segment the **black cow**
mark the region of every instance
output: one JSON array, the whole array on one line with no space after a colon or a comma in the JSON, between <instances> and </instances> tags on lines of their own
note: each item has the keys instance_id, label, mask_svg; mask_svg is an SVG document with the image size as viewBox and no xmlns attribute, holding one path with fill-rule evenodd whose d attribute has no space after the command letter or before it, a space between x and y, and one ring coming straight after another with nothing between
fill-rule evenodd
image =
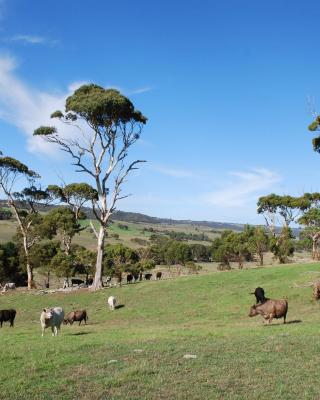
<instances>
[{"instance_id":1,"label":"black cow","mask_svg":"<svg viewBox=\"0 0 320 400\"><path fill-rule=\"evenodd\" d=\"M259 287L257 287L254 292L250 293L254 295L255 295L256 299L256 304L260 303L261 305L269 299L265 297L265 292L263 288Z\"/></svg>"},{"instance_id":2,"label":"black cow","mask_svg":"<svg viewBox=\"0 0 320 400\"><path fill-rule=\"evenodd\" d=\"M160 271L159 270L156 274L156 279L159 280L160 280L162 276L162 272Z\"/></svg>"},{"instance_id":3,"label":"black cow","mask_svg":"<svg viewBox=\"0 0 320 400\"><path fill-rule=\"evenodd\" d=\"M146 281L147 280L151 280L152 274L150 273L148 273L144 275Z\"/></svg>"},{"instance_id":4,"label":"black cow","mask_svg":"<svg viewBox=\"0 0 320 400\"><path fill-rule=\"evenodd\" d=\"M127 284L128 284L132 283L133 279L133 275L132 274L128 274L126 278Z\"/></svg>"},{"instance_id":5,"label":"black cow","mask_svg":"<svg viewBox=\"0 0 320 400\"><path fill-rule=\"evenodd\" d=\"M139 273L134 273L131 275L133 275L135 282L139 280Z\"/></svg>"},{"instance_id":6,"label":"black cow","mask_svg":"<svg viewBox=\"0 0 320 400\"><path fill-rule=\"evenodd\" d=\"M12 309L8 309L10 310L0 310L0 327L2 327L3 322L11 321L10 322L10 327L13 327L14 325L14 321L16 314L16 310Z\"/></svg>"},{"instance_id":7,"label":"black cow","mask_svg":"<svg viewBox=\"0 0 320 400\"><path fill-rule=\"evenodd\" d=\"M71 286L76 285L84 284L85 282L81 279L75 278L71 278Z\"/></svg>"},{"instance_id":8,"label":"black cow","mask_svg":"<svg viewBox=\"0 0 320 400\"><path fill-rule=\"evenodd\" d=\"M86 285L89 286L93 284L93 278L88 278L86 281Z\"/></svg>"}]
</instances>

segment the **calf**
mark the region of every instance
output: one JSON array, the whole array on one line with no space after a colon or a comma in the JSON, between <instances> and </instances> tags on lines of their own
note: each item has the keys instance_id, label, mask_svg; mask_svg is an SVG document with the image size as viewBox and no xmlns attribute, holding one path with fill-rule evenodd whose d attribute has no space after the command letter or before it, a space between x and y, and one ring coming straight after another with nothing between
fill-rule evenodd
<instances>
[{"instance_id":1,"label":"calf","mask_svg":"<svg viewBox=\"0 0 320 400\"><path fill-rule=\"evenodd\" d=\"M75 285L74 284L79 286L80 285L85 283L82 279L74 278L72 278L71 281L71 286Z\"/></svg>"},{"instance_id":2,"label":"calf","mask_svg":"<svg viewBox=\"0 0 320 400\"><path fill-rule=\"evenodd\" d=\"M286 317L288 310L288 303L285 299L275 300L267 299L264 303L260 304L254 305L250 308L249 317L253 317L257 315L261 315L264 319L264 323L268 320L269 324L271 323L273 318L284 318L284 325L286 321Z\"/></svg>"},{"instance_id":3,"label":"calf","mask_svg":"<svg viewBox=\"0 0 320 400\"><path fill-rule=\"evenodd\" d=\"M70 312L64 320L65 321L63 321L65 325L69 323L71 326L74 322L75 321L79 321L79 327L84 319L85 325L88 319L88 318L86 310L76 310L78 311L74 311Z\"/></svg>"},{"instance_id":4,"label":"calf","mask_svg":"<svg viewBox=\"0 0 320 400\"><path fill-rule=\"evenodd\" d=\"M44 332L46 328L51 327L52 332L52 336L57 336L60 329L60 327L64 319L64 310L60 307L55 307L51 308L44 308L40 316L40 320L42 331L42 336L44 336Z\"/></svg>"},{"instance_id":5,"label":"calf","mask_svg":"<svg viewBox=\"0 0 320 400\"><path fill-rule=\"evenodd\" d=\"M107 301L108 304L110 309L113 310L115 309L117 301L115 297L113 296L109 296L108 300Z\"/></svg>"},{"instance_id":6,"label":"calf","mask_svg":"<svg viewBox=\"0 0 320 400\"><path fill-rule=\"evenodd\" d=\"M7 310L0 310L0 326L2 329L3 322L7 322L8 320L10 323L10 327L13 327L14 325L14 321L16 314L16 310L14 309L9 309Z\"/></svg>"},{"instance_id":7,"label":"calf","mask_svg":"<svg viewBox=\"0 0 320 400\"><path fill-rule=\"evenodd\" d=\"M159 270L156 274L156 279L159 280L160 280L162 276L162 272L160 271Z\"/></svg>"},{"instance_id":8,"label":"calf","mask_svg":"<svg viewBox=\"0 0 320 400\"><path fill-rule=\"evenodd\" d=\"M268 300L265 296L265 293L263 288L259 287L257 287L254 292L250 293L253 294L254 294L256 298L256 304L261 303L261 304Z\"/></svg>"},{"instance_id":9,"label":"calf","mask_svg":"<svg viewBox=\"0 0 320 400\"><path fill-rule=\"evenodd\" d=\"M126 278L127 282L127 284L132 283L133 279L133 275L132 274L128 274Z\"/></svg>"},{"instance_id":10,"label":"calf","mask_svg":"<svg viewBox=\"0 0 320 400\"><path fill-rule=\"evenodd\" d=\"M146 281L147 280L151 280L152 274L150 273L148 273L144 275Z\"/></svg>"}]
</instances>

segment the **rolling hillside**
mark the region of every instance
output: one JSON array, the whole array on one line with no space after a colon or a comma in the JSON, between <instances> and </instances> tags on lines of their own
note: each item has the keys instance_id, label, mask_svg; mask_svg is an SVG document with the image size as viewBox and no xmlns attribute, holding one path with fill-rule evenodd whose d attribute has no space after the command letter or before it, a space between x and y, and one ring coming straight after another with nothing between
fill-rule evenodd
<instances>
[{"instance_id":1,"label":"rolling hillside","mask_svg":"<svg viewBox=\"0 0 320 400\"><path fill-rule=\"evenodd\" d=\"M320 315L319 304L312 302L312 290L306 284L320 277L320 264L302 264L217 273L206 276L195 276L169 280L144 282L115 289L106 289L93 293L83 290L70 294L55 293L39 296L19 292L1 297L1 308L16 308L18 312L14 329L5 326L1 329L0 352L6 356L0 358L1 377L0 392L7 399L112 399L116 400L171 399L276 400L317 399L320 371L318 367L320 347L319 336ZM48 331L41 339L39 316L43 307L62 305L67 310L86 308L89 316L88 326L62 326L61 337L53 338ZM268 296L274 298L287 298L289 303L288 325L276 320L270 326L263 326L261 317L249 318L248 312L254 298L249 293L257 286L263 286ZM111 294L116 296L123 307L113 312L106 308L106 299Z\"/></svg>"}]
</instances>

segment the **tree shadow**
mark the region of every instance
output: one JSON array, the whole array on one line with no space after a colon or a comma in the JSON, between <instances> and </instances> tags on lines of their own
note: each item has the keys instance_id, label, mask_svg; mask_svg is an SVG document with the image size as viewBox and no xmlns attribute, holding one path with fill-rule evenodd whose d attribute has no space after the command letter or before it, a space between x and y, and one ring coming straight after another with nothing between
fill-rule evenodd
<instances>
[{"instance_id":1,"label":"tree shadow","mask_svg":"<svg viewBox=\"0 0 320 400\"><path fill-rule=\"evenodd\" d=\"M123 304L118 304L120 305L116 305L115 308L116 309L120 309L126 306Z\"/></svg>"}]
</instances>

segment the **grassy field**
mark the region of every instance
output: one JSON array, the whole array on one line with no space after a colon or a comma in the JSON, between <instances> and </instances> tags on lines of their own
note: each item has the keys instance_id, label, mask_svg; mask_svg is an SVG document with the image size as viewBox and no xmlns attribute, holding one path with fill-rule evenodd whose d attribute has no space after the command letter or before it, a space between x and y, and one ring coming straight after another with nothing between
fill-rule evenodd
<instances>
[{"instance_id":1,"label":"grassy field","mask_svg":"<svg viewBox=\"0 0 320 400\"><path fill-rule=\"evenodd\" d=\"M17 309L16 326L12 329L6 324L0 332L0 398L7 399L228 399L319 399L320 310L319 305L312 302L312 289L303 285L320 277L320 264L291 265L226 272L159 281L144 282L115 289L107 289L94 293L85 291L69 294L58 293L42 295L19 293L0 296L1 308L13 307ZM248 318L247 314L254 298L248 293L259 285L264 287L268 296L274 298L286 297L289 302L288 325L276 320L271 326L263 326L260 317ZM66 311L86 307L90 320L87 326L63 326L60 337L53 338L48 330L41 339L39 317L42 307L61 305ZM113 312L106 308L106 298L112 294L125 306ZM196 355L195 359L182 358L187 354Z\"/></svg>"},{"instance_id":2,"label":"grassy field","mask_svg":"<svg viewBox=\"0 0 320 400\"><path fill-rule=\"evenodd\" d=\"M203 232L211 239L213 239L218 235L214 233L213 234L211 229L207 227L198 227L185 224L178 225L158 224L145 224L126 222L118 222L116 221L108 227L108 237L106 241L107 243L114 244L121 243L132 248L137 248L142 246L131 240L134 238L139 238L148 241L151 234L150 232L144 232L143 229L152 227L160 231L168 230L181 232L198 234ZM84 246L92 250L96 250L96 239L93 233L88 230L83 230L79 235L75 235L73 242L74 243ZM8 221L0 221L0 244L11 240L16 231L14 220ZM128 230L121 229L118 224L126 225L128 226ZM209 242L201 242L189 241L189 243L199 243L209 245ZM113 234L119 234L119 240L112 237ZM87 221L82 221L82 224L88 226L89 222Z\"/></svg>"}]
</instances>

